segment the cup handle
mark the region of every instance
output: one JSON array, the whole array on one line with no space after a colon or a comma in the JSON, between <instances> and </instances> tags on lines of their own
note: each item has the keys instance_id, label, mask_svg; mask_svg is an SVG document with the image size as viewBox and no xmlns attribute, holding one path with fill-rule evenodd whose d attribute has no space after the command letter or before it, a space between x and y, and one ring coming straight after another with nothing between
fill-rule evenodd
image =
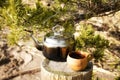
<instances>
[{"instance_id":1,"label":"cup handle","mask_svg":"<svg viewBox=\"0 0 120 80\"><path fill-rule=\"evenodd\" d=\"M88 62L93 59L93 54L91 53L87 55L87 58Z\"/></svg>"}]
</instances>

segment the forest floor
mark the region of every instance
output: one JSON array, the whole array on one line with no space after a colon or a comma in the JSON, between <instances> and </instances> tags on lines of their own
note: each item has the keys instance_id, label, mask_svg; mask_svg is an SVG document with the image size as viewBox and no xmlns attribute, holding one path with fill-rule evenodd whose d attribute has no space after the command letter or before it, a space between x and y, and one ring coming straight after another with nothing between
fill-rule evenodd
<instances>
[{"instance_id":1,"label":"forest floor","mask_svg":"<svg viewBox=\"0 0 120 80\"><path fill-rule=\"evenodd\" d=\"M21 41L19 42L19 46L8 46L6 39L4 39L0 38L0 80L40 80L40 67L41 63L44 58L41 51L38 50L34 47L33 42L32 40L26 41L27 42ZM120 11L118 12L117 12L113 15L114 14L110 15L101 17L93 17L88 20L84 21L81 22L85 23L92 24L94 27L96 31L96 34L99 34L109 40L111 45L110 44L110 48L106 49L105 54L102 60L96 63L94 63L93 72L93 80L101 80L99 79L103 78L103 80L113 80L117 77L120 77ZM4 29L3 31L2 29L2 33L6 34Z\"/></svg>"}]
</instances>

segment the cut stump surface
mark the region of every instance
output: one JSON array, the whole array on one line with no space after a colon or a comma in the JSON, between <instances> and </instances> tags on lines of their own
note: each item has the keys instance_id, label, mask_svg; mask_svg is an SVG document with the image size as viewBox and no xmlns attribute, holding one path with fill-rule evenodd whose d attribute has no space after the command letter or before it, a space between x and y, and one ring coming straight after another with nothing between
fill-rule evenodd
<instances>
[{"instance_id":1,"label":"cut stump surface","mask_svg":"<svg viewBox=\"0 0 120 80\"><path fill-rule=\"evenodd\" d=\"M77 72L72 70L71 67L70 69L66 62L58 62L46 59L44 59L41 65L41 80L91 80L92 78L93 65L92 62L89 62L85 70L81 71L77 71Z\"/></svg>"}]
</instances>

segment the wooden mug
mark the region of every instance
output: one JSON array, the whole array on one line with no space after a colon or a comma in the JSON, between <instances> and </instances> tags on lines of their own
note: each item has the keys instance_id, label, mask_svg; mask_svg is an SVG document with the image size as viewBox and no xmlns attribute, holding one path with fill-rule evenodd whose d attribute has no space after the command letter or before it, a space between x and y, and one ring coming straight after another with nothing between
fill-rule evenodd
<instances>
[{"instance_id":1,"label":"wooden mug","mask_svg":"<svg viewBox=\"0 0 120 80\"><path fill-rule=\"evenodd\" d=\"M87 52L81 51L72 51L71 53L70 51L67 57L67 63L70 68L75 71L79 71L84 70L87 66L88 62L93 58L93 55Z\"/></svg>"}]
</instances>

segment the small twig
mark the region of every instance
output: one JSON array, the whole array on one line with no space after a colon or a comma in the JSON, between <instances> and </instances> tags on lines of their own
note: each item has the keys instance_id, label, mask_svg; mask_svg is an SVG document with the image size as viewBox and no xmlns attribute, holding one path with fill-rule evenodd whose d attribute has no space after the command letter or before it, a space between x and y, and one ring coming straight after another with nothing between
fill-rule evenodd
<instances>
[{"instance_id":1,"label":"small twig","mask_svg":"<svg viewBox=\"0 0 120 80\"><path fill-rule=\"evenodd\" d=\"M15 73L7 76L5 76L1 78L0 79L1 80L7 80L11 79L20 75L31 74L35 73L40 72L41 69L40 68L36 68L36 69L26 71L20 72Z\"/></svg>"}]
</instances>

